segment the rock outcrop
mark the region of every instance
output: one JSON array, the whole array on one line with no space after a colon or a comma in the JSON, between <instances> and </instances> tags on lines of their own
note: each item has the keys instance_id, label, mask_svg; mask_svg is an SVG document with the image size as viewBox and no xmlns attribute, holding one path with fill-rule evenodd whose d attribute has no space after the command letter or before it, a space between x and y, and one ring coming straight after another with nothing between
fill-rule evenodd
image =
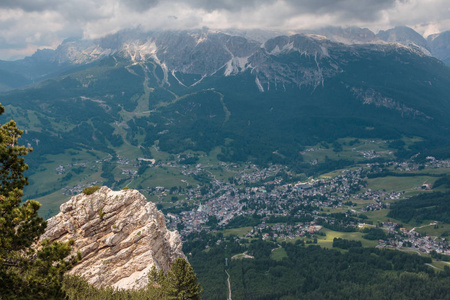
<instances>
[{"instance_id":1,"label":"rock outcrop","mask_svg":"<svg viewBox=\"0 0 450 300\"><path fill-rule=\"evenodd\" d=\"M74 239L73 254L81 251L82 259L69 273L83 276L92 284L96 286L111 286L124 289L141 288L147 284L148 280L147 276L152 266L167 270L175 259L183 256L181 239L178 233L167 230L162 212L158 210L154 204L147 201L145 197L136 190L113 191L105 186L90 195L80 194L73 197L67 202L61 205L59 214L49 219L47 229L41 239L47 238L51 241L66 241L70 239Z\"/></svg>"}]
</instances>

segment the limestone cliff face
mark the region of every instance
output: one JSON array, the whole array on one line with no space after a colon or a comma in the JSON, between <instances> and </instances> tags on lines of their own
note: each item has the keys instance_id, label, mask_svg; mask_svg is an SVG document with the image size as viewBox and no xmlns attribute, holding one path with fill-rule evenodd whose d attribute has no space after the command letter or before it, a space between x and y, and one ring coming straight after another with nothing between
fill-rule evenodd
<instances>
[{"instance_id":1,"label":"limestone cliff face","mask_svg":"<svg viewBox=\"0 0 450 300\"><path fill-rule=\"evenodd\" d=\"M178 232L167 230L163 214L156 207L153 203L147 201L145 197L136 190L113 191L107 187L103 187L91 195L80 194L71 198L68 202L61 205L59 214L48 220L47 232L40 239L48 238L52 241L66 241L70 239L74 239L73 253L80 251L83 259L68 273L84 276L94 286L112 286L127 289L144 287L148 281L147 275L153 265L166 271L176 258L184 257L181 240Z\"/></svg>"}]
</instances>

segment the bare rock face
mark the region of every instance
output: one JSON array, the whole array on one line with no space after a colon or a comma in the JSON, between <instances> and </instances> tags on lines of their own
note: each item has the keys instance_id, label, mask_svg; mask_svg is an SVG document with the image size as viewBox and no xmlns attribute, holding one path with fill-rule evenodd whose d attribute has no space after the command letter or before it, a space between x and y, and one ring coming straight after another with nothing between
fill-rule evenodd
<instances>
[{"instance_id":1,"label":"bare rock face","mask_svg":"<svg viewBox=\"0 0 450 300\"><path fill-rule=\"evenodd\" d=\"M107 187L103 187L91 195L80 194L73 197L67 202L61 205L59 214L48 220L47 230L41 239L47 238L51 241L66 241L70 239L74 239L73 254L81 251L82 259L69 273L83 276L92 284L96 286L110 286L127 289L144 287L148 282L147 276L153 265L166 271L176 258L185 257L182 251L182 244L178 232L167 230L162 212L158 210L154 204L147 201L145 197L136 190L113 191Z\"/></svg>"}]
</instances>

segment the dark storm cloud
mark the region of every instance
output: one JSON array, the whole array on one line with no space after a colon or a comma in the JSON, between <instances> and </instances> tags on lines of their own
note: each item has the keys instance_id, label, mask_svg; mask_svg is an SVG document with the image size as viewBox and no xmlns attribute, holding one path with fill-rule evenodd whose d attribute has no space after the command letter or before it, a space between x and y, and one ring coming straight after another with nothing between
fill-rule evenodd
<instances>
[{"instance_id":1,"label":"dark storm cloud","mask_svg":"<svg viewBox=\"0 0 450 300\"><path fill-rule=\"evenodd\" d=\"M144 13L150 9L164 3L183 4L196 9L202 9L209 12L214 11L220 11L237 12L246 9L249 13L266 5L277 4L288 4L293 10L292 12L303 14L335 14L353 18L373 20L378 16L380 11L393 7L398 2L404 2L409 0L119 0L119 2L134 11ZM63 13L70 13L71 9L78 7L85 8L79 11L74 10L81 15L88 13L87 4L94 5L95 0L88 1L66 0L0 0L0 8L19 9L28 12L49 10L60 11ZM116 1L113 0L109 2L112 6Z\"/></svg>"},{"instance_id":2,"label":"dark storm cloud","mask_svg":"<svg viewBox=\"0 0 450 300\"><path fill-rule=\"evenodd\" d=\"M177 0L165 0L169 1L187 4L193 8L200 8L207 11L224 10L232 12L240 11L245 9L249 9L249 13L265 5L279 3L287 3L296 13L305 14L336 14L361 19L368 19L372 20L376 19L380 12L393 7L399 2L406 2L409 0L187 0L183 1ZM153 4L159 0L150 1L140 0L134 0L141 2L150 2Z\"/></svg>"}]
</instances>

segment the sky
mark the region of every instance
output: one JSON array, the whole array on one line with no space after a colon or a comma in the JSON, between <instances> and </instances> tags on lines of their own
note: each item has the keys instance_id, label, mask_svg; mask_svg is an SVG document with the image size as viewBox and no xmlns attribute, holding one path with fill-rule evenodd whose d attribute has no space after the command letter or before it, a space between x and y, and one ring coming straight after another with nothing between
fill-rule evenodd
<instances>
[{"instance_id":1,"label":"sky","mask_svg":"<svg viewBox=\"0 0 450 300\"><path fill-rule=\"evenodd\" d=\"M308 30L328 26L356 26L368 28L375 32L402 25L411 27L426 37L430 34L450 30L450 0L0 0L0 59L7 60L17 59L33 54L37 49L48 48L55 49L65 38L78 37L87 39L101 37L123 29L139 27L145 30L188 29L207 27L213 29L230 29Z\"/></svg>"}]
</instances>

